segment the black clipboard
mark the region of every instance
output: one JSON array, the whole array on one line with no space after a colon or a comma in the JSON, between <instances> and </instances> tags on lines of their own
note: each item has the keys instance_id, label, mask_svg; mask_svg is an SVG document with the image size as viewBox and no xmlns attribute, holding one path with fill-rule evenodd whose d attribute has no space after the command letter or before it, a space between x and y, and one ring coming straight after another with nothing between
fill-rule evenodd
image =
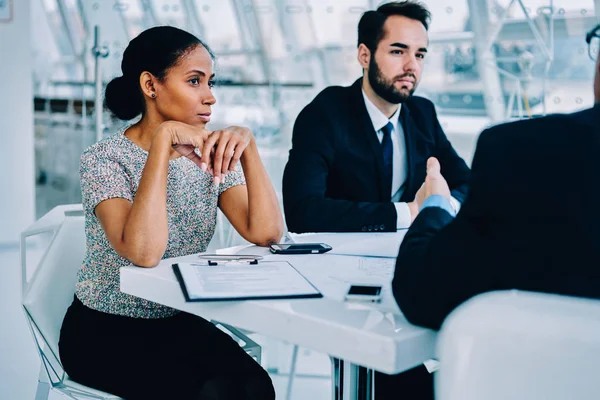
<instances>
[{"instance_id":1,"label":"black clipboard","mask_svg":"<svg viewBox=\"0 0 600 400\"><path fill-rule=\"evenodd\" d=\"M200 298L190 297L182 272L178 263L172 265L174 273L180 285L182 291L187 302L209 302L230 301L253 300L266 300L289 299L299 299L320 298L324 297L317 288L288 262L284 261L286 263L304 280L316 293L285 295L258 295L246 296L224 297L206 297ZM202 267L211 268L219 268L218 261L208 261L207 265ZM246 268L253 268L254 266L259 264L258 260L248 260ZM268 263L269 261L264 262Z\"/></svg>"}]
</instances>

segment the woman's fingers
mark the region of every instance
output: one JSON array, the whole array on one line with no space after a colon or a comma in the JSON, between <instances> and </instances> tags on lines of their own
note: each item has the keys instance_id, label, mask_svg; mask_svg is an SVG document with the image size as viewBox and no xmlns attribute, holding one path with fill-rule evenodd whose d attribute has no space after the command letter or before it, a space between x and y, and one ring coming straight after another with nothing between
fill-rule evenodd
<instances>
[{"instance_id":1,"label":"woman's fingers","mask_svg":"<svg viewBox=\"0 0 600 400\"><path fill-rule=\"evenodd\" d=\"M198 167L203 168L204 168L203 165L202 160L200 156L194 152L193 155L194 156L189 156L188 158L195 163Z\"/></svg>"},{"instance_id":2,"label":"woman's fingers","mask_svg":"<svg viewBox=\"0 0 600 400\"><path fill-rule=\"evenodd\" d=\"M172 145L173 149L183 156L189 159L194 162L194 163L200 167L202 162L201 157L197 154L195 145Z\"/></svg>"},{"instance_id":3,"label":"woman's fingers","mask_svg":"<svg viewBox=\"0 0 600 400\"><path fill-rule=\"evenodd\" d=\"M235 149L230 165L230 171L234 171L235 167L240 160L242 154L245 149L245 146L238 145Z\"/></svg>"},{"instance_id":4,"label":"woman's fingers","mask_svg":"<svg viewBox=\"0 0 600 400\"><path fill-rule=\"evenodd\" d=\"M220 135L220 131L216 131L208 135L208 138L204 142L202 150L202 163L207 165L207 169L210 173L214 174L214 158L216 154L213 149L217 143L219 139Z\"/></svg>"},{"instance_id":5,"label":"woman's fingers","mask_svg":"<svg viewBox=\"0 0 600 400\"><path fill-rule=\"evenodd\" d=\"M232 170L235 166L235 161L234 163L233 158L235 150L238 145L237 141L233 137L227 145L224 151L224 157L221 170L222 175L227 173L227 172Z\"/></svg>"},{"instance_id":6,"label":"woman's fingers","mask_svg":"<svg viewBox=\"0 0 600 400\"><path fill-rule=\"evenodd\" d=\"M210 163L208 167L208 171L212 176L213 172L213 165L211 164ZM210 152L210 159L213 159L215 151L215 148L213 147Z\"/></svg>"},{"instance_id":7,"label":"woman's fingers","mask_svg":"<svg viewBox=\"0 0 600 400\"><path fill-rule=\"evenodd\" d=\"M185 157L189 157L187 156L191 154L189 153L194 153L194 151L195 147L193 145L181 144L175 144L171 147L175 150L180 154Z\"/></svg>"},{"instance_id":8,"label":"woman's fingers","mask_svg":"<svg viewBox=\"0 0 600 400\"><path fill-rule=\"evenodd\" d=\"M192 161L203 170L215 175L221 177L221 167L214 169L214 158L217 153L216 149L223 131L211 132L203 128L199 128L175 121L164 123L170 134L173 149L179 153ZM231 137L231 133L227 132L224 136ZM223 142L226 146L227 141Z\"/></svg>"},{"instance_id":9,"label":"woman's fingers","mask_svg":"<svg viewBox=\"0 0 600 400\"><path fill-rule=\"evenodd\" d=\"M219 182L222 181L222 170L223 162L225 159L225 150L231 138L231 133L226 131L220 131L220 135L215 152L213 158L213 166L215 181Z\"/></svg>"},{"instance_id":10,"label":"woman's fingers","mask_svg":"<svg viewBox=\"0 0 600 400\"><path fill-rule=\"evenodd\" d=\"M173 148L178 152L200 166L201 169L210 173L214 176L216 182L221 182L225 174L229 171L233 171L241 158L242 154L248 145L252 137L251 133L247 128L231 127L219 131L211 132L204 129L198 129L188 125L182 124L176 124L172 134L173 142ZM199 153L194 149L201 150Z\"/></svg>"}]
</instances>

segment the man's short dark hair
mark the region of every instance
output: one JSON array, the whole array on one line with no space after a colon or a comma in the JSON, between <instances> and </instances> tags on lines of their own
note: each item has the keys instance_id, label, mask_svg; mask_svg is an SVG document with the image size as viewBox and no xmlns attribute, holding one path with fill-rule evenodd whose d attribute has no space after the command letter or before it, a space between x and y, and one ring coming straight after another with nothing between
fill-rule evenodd
<instances>
[{"instance_id":1,"label":"man's short dark hair","mask_svg":"<svg viewBox=\"0 0 600 400\"><path fill-rule=\"evenodd\" d=\"M397 15L406 17L421 22L427 31L432 16L429 11L421 2L410 0L404 1L396 1L383 4L374 11L368 11L364 13L359 22L358 27L358 46L362 43L373 53L376 49L378 44L384 36L384 24L388 17L392 15Z\"/></svg>"}]
</instances>

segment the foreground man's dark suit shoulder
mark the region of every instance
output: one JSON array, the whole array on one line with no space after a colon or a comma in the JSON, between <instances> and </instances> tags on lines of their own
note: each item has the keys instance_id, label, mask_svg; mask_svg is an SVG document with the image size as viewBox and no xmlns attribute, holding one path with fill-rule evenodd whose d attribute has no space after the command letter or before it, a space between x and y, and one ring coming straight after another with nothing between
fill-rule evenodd
<instances>
[{"instance_id":1,"label":"foreground man's dark suit shoulder","mask_svg":"<svg viewBox=\"0 0 600 400\"><path fill-rule=\"evenodd\" d=\"M283 196L287 226L291 232L327 232L396 231L396 211L391 199L391 182L385 180L381 146L366 108L362 92L362 78L349 87L330 87L322 91L299 115L294 126L292 146L283 179ZM427 159L432 156L438 157L454 197L461 202L465 197L469 171L465 163L456 153L447 139L438 121L434 106L429 100L413 96L402 106L401 119L404 130L408 170L406 184L400 202L411 202L425 177Z\"/></svg>"},{"instance_id":2,"label":"foreground man's dark suit shoulder","mask_svg":"<svg viewBox=\"0 0 600 400\"><path fill-rule=\"evenodd\" d=\"M478 294L491 290L517 289L596 298L600 296L600 169L600 106L569 115L556 115L497 126L483 132L479 139L472 166L472 180L467 198L455 220L441 208L425 208L418 216L409 230L399 251L393 283L394 296L407 319L415 324L438 329L446 316L461 303Z\"/></svg>"}]
</instances>

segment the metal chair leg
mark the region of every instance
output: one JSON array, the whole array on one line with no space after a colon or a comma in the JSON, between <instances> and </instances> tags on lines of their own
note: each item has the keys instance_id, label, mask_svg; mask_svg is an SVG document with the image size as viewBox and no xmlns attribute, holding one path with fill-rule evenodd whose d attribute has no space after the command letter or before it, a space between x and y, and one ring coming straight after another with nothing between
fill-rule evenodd
<instances>
[{"instance_id":1,"label":"metal chair leg","mask_svg":"<svg viewBox=\"0 0 600 400\"><path fill-rule=\"evenodd\" d=\"M291 400L292 391L293 387L293 383L295 375L297 359L298 351L298 345L294 345L293 349L291 362L288 380L287 389L286 400Z\"/></svg>"},{"instance_id":2,"label":"metal chair leg","mask_svg":"<svg viewBox=\"0 0 600 400\"><path fill-rule=\"evenodd\" d=\"M50 388L50 385L46 382L38 382L37 390L36 391L35 400L48 400Z\"/></svg>"},{"instance_id":3,"label":"metal chair leg","mask_svg":"<svg viewBox=\"0 0 600 400\"><path fill-rule=\"evenodd\" d=\"M332 399L337 400L355 399L358 400L373 400L375 397L374 393L375 387L374 376L375 372L373 370L360 366L351 363L337 358L331 357L332 365Z\"/></svg>"},{"instance_id":4,"label":"metal chair leg","mask_svg":"<svg viewBox=\"0 0 600 400\"><path fill-rule=\"evenodd\" d=\"M46 372L42 366L40 369L40 375L39 373L38 383L36 391L35 400L48 400L50 388L51 388Z\"/></svg>"},{"instance_id":5,"label":"metal chair leg","mask_svg":"<svg viewBox=\"0 0 600 400\"><path fill-rule=\"evenodd\" d=\"M218 328L231 336L235 341L239 343L242 348L252 357L253 357L258 364L261 364L262 360L262 350L260 345L255 342L245 334L250 332L243 332L239 329L235 327L228 325L218 321L212 320L211 322Z\"/></svg>"}]
</instances>

